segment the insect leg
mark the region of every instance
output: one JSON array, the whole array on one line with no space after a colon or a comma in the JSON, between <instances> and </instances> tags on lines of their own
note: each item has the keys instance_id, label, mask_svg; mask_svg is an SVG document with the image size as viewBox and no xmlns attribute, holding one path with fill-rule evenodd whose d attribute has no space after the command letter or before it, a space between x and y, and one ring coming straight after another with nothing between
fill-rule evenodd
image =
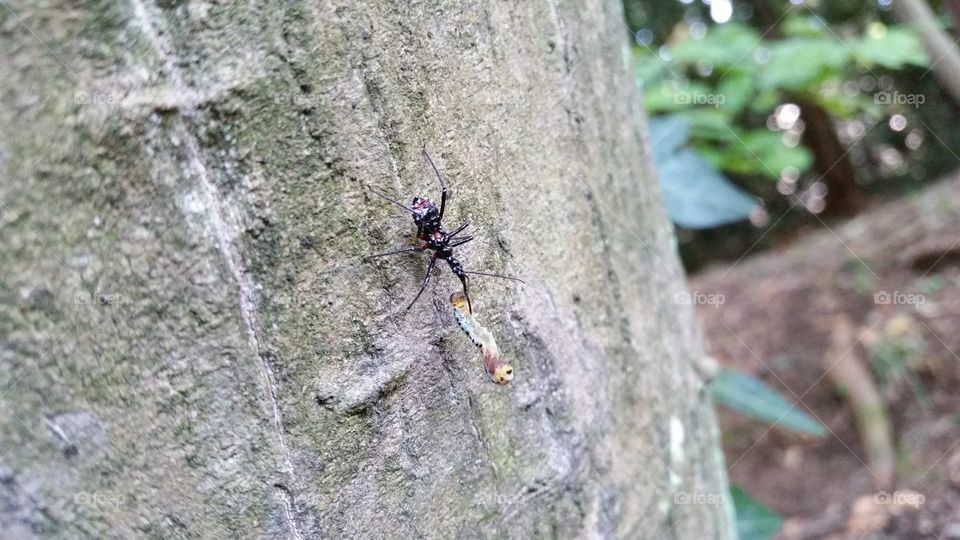
<instances>
[{"instance_id":1,"label":"insect leg","mask_svg":"<svg viewBox=\"0 0 960 540\"><path fill-rule=\"evenodd\" d=\"M465 298L466 298L469 312L472 314L472 304L469 295L468 291L467 276L461 272L458 276L462 284Z\"/></svg>"},{"instance_id":2,"label":"insect leg","mask_svg":"<svg viewBox=\"0 0 960 540\"><path fill-rule=\"evenodd\" d=\"M466 300L469 314L472 314L472 307L470 297L468 291L468 278L459 262L452 258L447 260L452 272L461 280L463 288L463 293Z\"/></svg>"},{"instance_id":3,"label":"insect leg","mask_svg":"<svg viewBox=\"0 0 960 540\"><path fill-rule=\"evenodd\" d=\"M468 242L475 238L471 236L466 236L468 237L461 238L449 244L449 247L453 248L459 246Z\"/></svg>"},{"instance_id":4,"label":"insect leg","mask_svg":"<svg viewBox=\"0 0 960 540\"><path fill-rule=\"evenodd\" d=\"M450 233L448 234L448 238L452 238L461 232L467 227L471 224L469 220L463 224L459 227Z\"/></svg>"},{"instance_id":5,"label":"insect leg","mask_svg":"<svg viewBox=\"0 0 960 540\"><path fill-rule=\"evenodd\" d=\"M430 164L436 175L441 187L441 203L439 213L440 220L444 216L445 204L447 197L447 189L442 176L436 167L426 150L425 145L422 149L423 155Z\"/></svg>"},{"instance_id":6,"label":"insect leg","mask_svg":"<svg viewBox=\"0 0 960 540\"><path fill-rule=\"evenodd\" d=\"M427 269L425 277L421 288L410 304L406 307L405 311L410 309L419 298L427 286L433 269L437 258L435 254L431 259Z\"/></svg>"}]
</instances>

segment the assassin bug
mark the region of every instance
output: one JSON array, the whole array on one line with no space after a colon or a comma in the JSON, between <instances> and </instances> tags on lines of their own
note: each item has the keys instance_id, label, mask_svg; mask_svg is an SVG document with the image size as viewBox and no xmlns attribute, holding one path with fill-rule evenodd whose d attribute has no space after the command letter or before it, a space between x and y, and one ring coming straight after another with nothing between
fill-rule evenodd
<instances>
[{"instance_id":1,"label":"assassin bug","mask_svg":"<svg viewBox=\"0 0 960 540\"><path fill-rule=\"evenodd\" d=\"M440 185L441 195L439 208L430 198L417 196L413 198L411 206L407 206L372 188L373 193L411 213L414 222L417 227L417 238L423 242L423 246L414 246L368 256L368 259L395 254L433 252L422 285L418 293L405 309L409 310L419 298L427 286L437 260L446 261L452 272L461 282L468 309L472 314L472 307L468 291L468 274L502 278L524 283L521 279L496 274L465 270L460 261L453 255L453 249L474 239L473 236L458 237L470 224L469 220L451 232L445 231L442 226L442 221L448 196L448 191L442 176L424 147L422 154L433 170Z\"/></svg>"}]
</instances>

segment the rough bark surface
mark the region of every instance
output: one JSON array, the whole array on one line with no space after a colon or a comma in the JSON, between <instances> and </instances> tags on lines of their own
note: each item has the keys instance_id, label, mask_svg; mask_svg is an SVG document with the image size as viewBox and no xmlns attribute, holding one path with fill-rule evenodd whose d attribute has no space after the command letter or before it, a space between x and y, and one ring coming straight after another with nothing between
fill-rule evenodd
<instances>
[{"instance_id":1,"label":"rough bark surface","mask_svg":"<svg viewBox=\"0 0 960 540\"><path fill-rule=\"evenodd\" d=\"M676 305L685 283L647 158L637 89L630 73L619 2L237 2L131 2L5 2L0 10L0 261L0 529L9 537L170 538L225 537L356 538L482 537L727 538L732 525L725 504L682 504L692 495L717 496L726 490L713 413L694 367L702 351L689 306ZM361 255L411 243L411 219L367 190L372 185L406 199L419 192L436 196L435 184L419 153L426 144L454 190L445 220L453 226L469 218L478 239L458 250L468 268L522 276L527 286L480 277L472 281L473 305L518 373L511 387L494 386L484 376L478 354L454 323L446 300L459 284L445 271L409 314L402 311L423 278L425 259L409 255L365 263Z\"/></svg>"}]
</instances>

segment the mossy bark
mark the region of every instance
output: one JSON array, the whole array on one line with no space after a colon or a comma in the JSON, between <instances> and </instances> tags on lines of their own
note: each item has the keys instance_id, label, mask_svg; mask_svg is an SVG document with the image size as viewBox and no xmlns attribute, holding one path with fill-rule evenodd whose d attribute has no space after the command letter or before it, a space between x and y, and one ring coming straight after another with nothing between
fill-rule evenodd
<instances>
[{"instance_id":1,"label":"mossy bark","mask_svg":"<svg viewBox=\"0 0 960 540\"><path fill-rule=\"evenodd\" d=\"M643 118L617 2L282 2L132 2L12 2L1 9L0 118L0 526L10 536L185 538L189 537L398 538L441 537L726 538L732 526L725 504L682 504L726 492L712 409L693 367L702 352L690 309L673 301L685 284L642 137ZM473 306L517 371L514 384L502 388L486 380L478 354L454 323L446 299L459 285L448 272L441 273L413 310L402 311L423 278L425 260L408 255L366 263L361 255L411 243L412 224L402 211L369 193L372 185L406 200L416 192L437 196L434 180L419 152L426 145L454 192L444 221L453 226L469 218L476 240L457 251L469 269L522 276L527 285L481 278L471 281Z\"/></svg>"}]
</instances>

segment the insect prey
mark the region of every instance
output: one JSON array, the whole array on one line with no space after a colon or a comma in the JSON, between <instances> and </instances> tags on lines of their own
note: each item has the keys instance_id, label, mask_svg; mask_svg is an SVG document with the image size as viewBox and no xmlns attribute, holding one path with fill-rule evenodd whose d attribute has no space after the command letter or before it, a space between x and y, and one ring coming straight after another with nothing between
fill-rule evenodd
<instances>
[{"instance_id":1,"label":"insect prey","mask_svg":"<svg viewBox=\"0 0 960 540\"><path fill-rule=\"evenodd\" d=\"M497 384L504 385L513 380L514 371L512 366L502 361L499 349L491 332L480 324L476 319L473 313L469 311L465 296L462 292L453 292L450 298L455 318L458 324L470 340L481 350L485 370L491 381Z\"/></svg>"}]
</instances>

